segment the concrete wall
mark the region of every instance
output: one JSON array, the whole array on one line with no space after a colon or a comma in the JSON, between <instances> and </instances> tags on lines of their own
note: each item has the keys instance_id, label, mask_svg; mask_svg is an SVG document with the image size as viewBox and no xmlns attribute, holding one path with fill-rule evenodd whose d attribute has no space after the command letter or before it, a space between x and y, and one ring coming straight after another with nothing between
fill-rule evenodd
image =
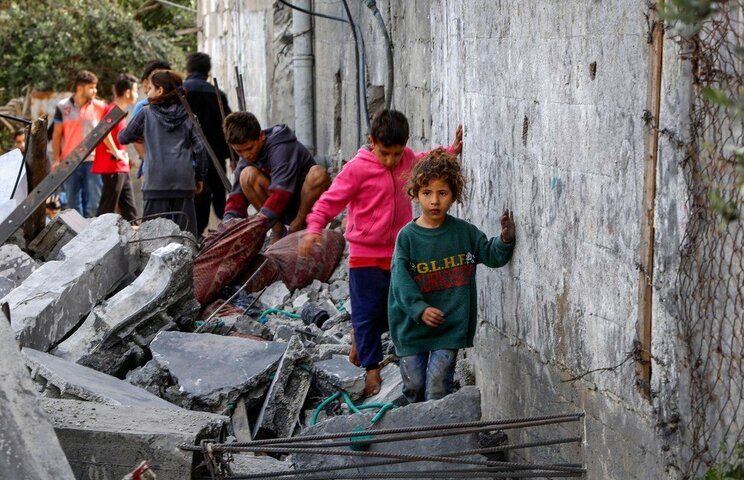
<instances>
[{"instance_id":1,"label":"concrete wall","mask_svg":"<svg viewBox=\"0 0 744 480\"><path fill-rule=\"evenodd\" d=\"M492 418L586 411L586 421L583 425L533 431L539 438L553 438L562 433L586 435L581 447L538 451L524 458L541 461L545 453L588 464L590 479L677 478L680 460L677 397L680 365L674 316L674 285L680 239L686 220L683 182L678 167L682 154L667 135L661 138L657 185L651 400L644 399L636 386L636 364L628 356L637 337L639 276L646 126L650 50L646 1L598 2L594 0L386 0L377 2L395 43L394 107L405 112L413 129L410 144L415 150L450 141L457 123L465 124L465 146L462 160L469 182L465 203L455 213L478 224L489 235L499 234L499 213L507 205L516 212L518 244L513 261L503 270L479 270L480 324L474 356L485 416ZM348 25L315 18L316 132L318 153L338 160L350 158L357 149L354 50ZM660 127L683 137L689 101L689 78L674 42L665 43ZM261 1L245 1L235 14L247 19L241 30L254 32L255 42L242 44L243 55L264 59L250 66L250 74L265 80L272 73L274 45L257 37L272 16L285 7ZM366 40L369 94L375 105L386 78L384 40L371 13L357 1L349 1L353 16L360 24ZM289 104L269 115L267 106L286 93L286 87L266 81L250 105L271 121L291 123L293 113ZM213 39L205 28L201 44L204 51L230 50L238 31L227 31ZM343 17L343 4L337 0L315 0L314 10ZM588 371L619 365L616 369L595 372L573 381L567 381ZM199 2L202 15L212 11L210 2Z\"/></svg>"}]
</instances>

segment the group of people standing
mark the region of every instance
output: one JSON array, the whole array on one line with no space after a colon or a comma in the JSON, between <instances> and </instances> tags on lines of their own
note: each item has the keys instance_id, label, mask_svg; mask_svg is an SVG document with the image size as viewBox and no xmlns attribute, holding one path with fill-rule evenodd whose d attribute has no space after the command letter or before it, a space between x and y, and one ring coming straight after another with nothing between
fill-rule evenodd
<instances>
[{"instance_id":1,"label":"group of people standing","mask_svg":"<svg viewBox=\"0 0 744 480\"><path fill-rule=\"evenodd\" d=\"M124 145L135 143L142 159L144 217L168 216L199 238L207 224L210 204L223 221L246 217L250 205L271 230L272 240L305 229L298 253L306 257L319 242L322 229L345 209L348 213L344 233L349 244L349 270L353 339L349 361L367 369L365 396L375 395L381 389L382 333L389 330L399 358L405 396L412 402L440 398L451 392L458 349L472 346L476 328L477 304L475 274L477 264L500 268L510 260L516 239L513 212L502 212L500 235L490 238L466 221L453 217L447 212L455 202L461 202L465 183L459 159L463 144L463 130L460 126L450 147L415 153L407 146L410 125L403 113L384 109L373 118L368 145L362 146L331 183L327 170L316 163L311 153L301 144L287 125L276 125L263 130L253 113L230 111L223 93L206 81L211 67L208 55L197 53L188 56L185 81L164 62L151 62L140 79L146 98L136 104L131 120L118 126L96 151L94 159L81 165L66 188L73 205L88 216L113 211L117 204L124 218L136 218L128 175L129 164ZM109 107L96 99L96 78L89 72L81 72L75 80L75 95L59 104L54 126L54 163L63 160ZM207 141L221 163L229 157L231 147L240 158L234 166L233 191L226 193L214 164L208 161L205 145L180 100L182 89L201 126ZM137 80L125 75L116 81L114 104L124 109L138 100ZM413 219L412 201L419 203L421 215ZM103 189L99 196L93 175L102 183Z\"/></svg>"}]
</instances>

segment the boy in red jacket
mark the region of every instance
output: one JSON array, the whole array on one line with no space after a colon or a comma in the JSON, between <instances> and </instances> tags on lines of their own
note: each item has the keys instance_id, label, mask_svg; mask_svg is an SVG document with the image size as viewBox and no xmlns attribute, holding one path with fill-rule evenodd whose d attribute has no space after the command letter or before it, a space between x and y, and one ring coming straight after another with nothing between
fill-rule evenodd
<instances>
[{"instance_id":1,"label":"boy in red jacket","mask_svg":"<svg viewBox=\"0 0 744 480\"><path fill-rule=\"evenodd\" d=\"M126 127L126 119L122 119L114 128L105 140L96 147L95 157L91 172L102 176L103 185L100 202L97 212L98 216L107 213L113 213L118 205L123 218L129 221L136 219L137 214L129 172L130 171L129 160L126 148L118 142L118 133ZM137 79L131 75L123 74L115 82L113 87L115 99L106 109L103 115L108 114L116 106L123 110L137 102L138 94L138 88Z\"/></svg>"},{"instance_id":2,"label":"boy in red jacket","mask_svg":"<svg viewBox=\"0 0 744 480\"><path fill-rule=\"evenodd\" d=\"M318 199L307 218L307 231L300 245L300 254L306 257L320 238L320 233L327 223L348 206L348 214L345 236L349 244L349 275L352 310L353 342L350 361L367 369L364 396L372 396L379 392L381 381L379 364L383 358L381 336L388 328L387 306L391 260L397 234L412 218L412 206L405 188L407 177L418 160L429 152L415 153L406 146L409 135L408 121L402 113L392 110L383 110L374 118L369 139L370 145L360 148L355 157L345 165L328 190ZM446 150L453 155L459 155L462 149L462 128L458 127L454 144Z\"/></svg>"}]
</instances>

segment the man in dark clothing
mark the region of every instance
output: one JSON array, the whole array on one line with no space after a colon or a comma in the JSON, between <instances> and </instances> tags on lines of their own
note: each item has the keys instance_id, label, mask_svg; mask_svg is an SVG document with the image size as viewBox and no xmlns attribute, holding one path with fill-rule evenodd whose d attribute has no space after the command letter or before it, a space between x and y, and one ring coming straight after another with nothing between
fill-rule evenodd
<instances>
[{"instance_id":1,"label":"man in dark clothing","mask_svg":"<svg viewBox=\"0 0 744 480\"><path fill-rule=\"evenodd\" d=\"M224 160L230 156L229 149L224 137L222 129L222 118L214 86L206 80L212 67L210 58L206 53L196 52L187 56L186 71L186 78L183 84L188 102L193 112L198 119L204 133L211 147L224 169L225 165ZM214 166L210 160L203 192L195 196L195 204L197 220L197 231L202 234L209 223L210 203L213 207L215 214L218 218L223 219L226 200L226 191ZM226 115L230 113L225 94L221 90L219 93Z\"/></svg>"},{"instance_id":2,"label":"man in dark clothing","mask_svg":"<svg viewBox=\"0 0 744 480\"><path fill-rule=\"evenodd\" d=\"M241 157L235 172L235 180L232 191L228 197L224 218L246 217L249 203L264 216L273 227L273 243L284 235L284 226L288 225L287 234L306 228L305 219L315 202L331 183L326 169L316 163L312 155L297 139L293 131L287 126L282 124L263 130L255 116L247 112L236 112L227 116L224 123L224 132L226 141Z\"/></svg>"}]
</instances>

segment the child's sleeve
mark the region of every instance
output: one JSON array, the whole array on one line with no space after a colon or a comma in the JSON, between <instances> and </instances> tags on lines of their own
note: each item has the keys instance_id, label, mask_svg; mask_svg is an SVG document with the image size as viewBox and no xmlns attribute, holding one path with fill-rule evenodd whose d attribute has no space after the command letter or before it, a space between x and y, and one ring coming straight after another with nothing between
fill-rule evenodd
<instances>
[{"instance_id":1,"label":"child's sleeve","mask_svg":"<svg viewBox=\"0 0 744 480\"><path fill-rule=\"evenodd\" d=\"M343 210L352 199L356 191L357 184L353 170L352 162L346 164L340 173L336 176L328 190L323 193L313 206L312 211L306 216L307 230L308 233L319 234L325 226Z\"/></svg>"},{"instance_id":2,"label":"child's sleeve","mask_svg":"<svg viewBox=\"0 0 744 480\"><path fill-rule=\"evenodd\" d=\"M471 225L472 229L471 233L471 237L474 244L478 263L481 263L489 267L494 268L502 267L508 263L512 255L516 240L508 244L504 243L501 239L500 235L489 239L484 233L474 226Z\"/></svg>"},{"instance_id":3,"label":"child's sleeve","mask_svg":"<svg viewBox=\"0 0 744 480\"><path fill-rule=\"evenodd\" d=\"M124 129L120 131L117 137L120 144L125 145L143 139L144 119L145 115L138 115L133 117Z\"/></svg>"},{"instance_id":4,"label":"child's sleeve","mask_svg":"<svg viewBox=\"0 0 744 480\"><path fill-rule=\"evenodd\" d=\"M422 323L421 317L425 309L430 306L425 300L418 285L412 277L409 270L411 262L410 255L406 246L407 242L402 234L397 240L393 259L391 267L391 281L389 299L391 311L396 312L403 312L405 317L412 319L416 323Z\"/></svg>"}]
</instances>

